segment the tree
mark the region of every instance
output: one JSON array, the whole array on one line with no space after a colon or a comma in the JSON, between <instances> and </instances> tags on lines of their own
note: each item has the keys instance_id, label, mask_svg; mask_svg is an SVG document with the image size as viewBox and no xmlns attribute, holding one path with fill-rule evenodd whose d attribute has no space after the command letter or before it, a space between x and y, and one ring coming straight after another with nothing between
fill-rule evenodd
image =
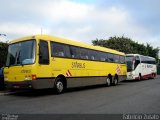
<instances>
[{"instance_id":1,"label":"tree","mask_svg":"<svg viewBox=\"0 0 160 120\"><path fill-rule=\"evenodd\" d=\"M142 44L140 44L137 42L136 42L129 38L122 36L123 37L119 37L113 36L115 37L110 37L108 40L98 39L92 41L93 45L96 45L109 48L117 50L123 52L127 54L140 54L150 56L156 58L158 61L158 56L159 50L158 48L154 48L149 44L147 43L146 45Z\"/></svg>"},{"instance_id":2,"label":"tree","mask_svg":"<svg viewBox=\"0 0 160 120\"><path fill-rule=\"evenodd\" d=\"M6 43L0 42L0 68L5 65L6 61L7 54L8 44L9 43Z\"/></svg>"}]
</instances>

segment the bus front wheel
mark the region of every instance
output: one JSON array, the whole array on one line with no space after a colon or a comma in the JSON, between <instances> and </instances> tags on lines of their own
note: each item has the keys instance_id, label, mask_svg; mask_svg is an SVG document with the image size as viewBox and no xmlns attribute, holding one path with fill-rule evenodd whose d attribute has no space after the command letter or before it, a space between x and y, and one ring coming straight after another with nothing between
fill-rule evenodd
<instances>
[{"instance_id":1,"label":"bus front wheel","mask_svg":"<svg viewBox=\"0 0 160 120\"><path fill-rule=\"evenodd\" d=\"M63 80L60 78L58 78L55 83L55 90L57 94L59 94L63 93L65 88Z\"/></svg>"},{"instance_id":2,"label":"bus front wheel","mask_svg":"<svg viewBox=\"0 0 160 120\"><path fill-rule=\"evenodd\" d=\"M142 80L141 72L140 74L139 72L138 80Z\"/></svg>"}]
</instances>

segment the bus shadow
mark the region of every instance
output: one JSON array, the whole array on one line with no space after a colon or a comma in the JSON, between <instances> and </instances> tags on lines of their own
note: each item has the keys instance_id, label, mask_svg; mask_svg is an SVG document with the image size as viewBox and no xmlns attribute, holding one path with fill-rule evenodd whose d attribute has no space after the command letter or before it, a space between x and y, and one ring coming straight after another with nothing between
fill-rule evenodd
<instances>
[{"instance_id":1,"label":"bus shadow","mask_svg":"<svg viewBox=\"0 0 160 120\"><path fill-rule=\"evenodd\" d=\"M120 83L116 86L111 86L107 87L107 86L103 84L104 85L97 85L87 86L81 87L71 88L67 89L66 93L74 92L83 91L93 90L106 88L107 89L114 88L112 87L117 87L123 84Z\"/></svg>"},{"instance_id":2,"label":"bus shadow","mask_svg":"<svg viewBox=\"0 0 160 120\"><path fill-rule=\"evenodd\" d=\"M120 83L116 86L112 86L108 87L105 85L99 85L87 86L83 87L69 88L62 94L57 94L54 89L48 89L34 90L30 90L16 91L12 91L11 94L8 94L14 96L29 97L37 97L51 95L62 95L68 93L77 92L84 91L93 90L105 88L108 89L115 87L117 87L122 85L124 84Z\"/></svg>"},{"instance_id":3,"label":"bus shadow","mask_svg":"<svg viewBox=\"0 0 160 120\"><path fill-rule=\"evenodd\" d=\"M57 94L53 91L55 90L49 89L44 89L40 90L23 90L11 91L10 94L7 94L13 96L27 97L32 97L45 96L55 94Z\"/></svg>"},{"instance_id":4,"label":"bus shadow","mask_svg":"<svg viewBox=\"0 0 160 120\"><path fill-rule=\"evenodd\" d=\"M137 80L128 80L120 81L123 83L131 83L142 82L150 80L154 80L150 78L151 79L147 79Z\"/></svg>"},{"instance_id":5,"label":"bus shadow","mask_svg":"<svg viewBox=\"0 0 160 120\"><path fill-rule=\"evenodd\" d=\"M124 83L133 83L142 81L144 80L125 80L120 82Z\"/></svg>"}]
</instances>

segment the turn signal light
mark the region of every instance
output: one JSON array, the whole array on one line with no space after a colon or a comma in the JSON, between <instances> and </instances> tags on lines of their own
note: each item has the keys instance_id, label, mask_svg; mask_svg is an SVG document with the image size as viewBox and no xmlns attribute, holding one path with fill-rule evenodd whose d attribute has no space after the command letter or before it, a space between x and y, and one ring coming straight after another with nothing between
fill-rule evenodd
<instances>
[{"instance_id":1,"label":"turn signal light","mask_svg":"<svg viewBox=\"0 0 160 120\"><path fill-rule=\"evenodd\" d=\"M32 80L36 80L36 75L32 75Z\"/></svg>"}]
</instances>

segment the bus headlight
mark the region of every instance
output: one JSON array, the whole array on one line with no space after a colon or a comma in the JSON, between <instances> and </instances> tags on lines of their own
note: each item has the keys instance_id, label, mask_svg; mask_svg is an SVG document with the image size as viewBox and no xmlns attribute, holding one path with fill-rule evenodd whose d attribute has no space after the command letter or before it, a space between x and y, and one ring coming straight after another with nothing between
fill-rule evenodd
<instances>
[{"instance_id":1,"label":"bus headlight","mask_svg":"<svg viewBox=\"0 0 160 120\"><path fill-rule=\"evenodd\" d=\"M4 81L8 81L8 77L6 75L4 78Z\"/></svg>"},{"instance_id":2,"label":"bus headlight","mask_svg":"<svg viewBox=\"0 0 160 120\"><path fill-rule=\"evenodd\" d=\"M31 76L29 75L28 77L26 74L25 79L26 80L31 80Z\"/></svg>"}]
</instances>

